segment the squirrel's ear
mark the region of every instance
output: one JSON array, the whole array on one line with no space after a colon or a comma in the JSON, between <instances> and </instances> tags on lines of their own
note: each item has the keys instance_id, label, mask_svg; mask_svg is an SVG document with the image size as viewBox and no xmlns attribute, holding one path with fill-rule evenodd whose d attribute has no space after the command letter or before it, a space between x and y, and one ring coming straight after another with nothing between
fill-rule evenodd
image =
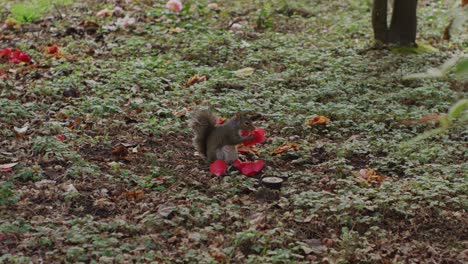
<instances>
[{"instance_id":1,"label":"squirrel's ear","mask_svg":"<svg viewBox=\"0 0 468 264\"><path fill-rule=\"evenodd\" d=\"M240 112L237 112L234 116L235 119L240 119L241 115Z\"/></svg>"}]
</instances>

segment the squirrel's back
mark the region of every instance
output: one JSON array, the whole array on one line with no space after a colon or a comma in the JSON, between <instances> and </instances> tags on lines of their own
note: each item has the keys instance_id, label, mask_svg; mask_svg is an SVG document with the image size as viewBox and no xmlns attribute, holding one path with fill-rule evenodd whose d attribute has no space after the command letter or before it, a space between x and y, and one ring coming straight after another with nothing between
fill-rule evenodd
<instances>
[{"instance_id":1,"label":"squirrel's back","mask_svg":"<svg viewBox=\"0 0 468 264\"><path fill-rule=\"evenodd\" d=\"M201 110L197 110L192 113L191 119L189 123L190 128L194 131L193 145L199 153L206 157L207 155L207 140L209 135L214 129L216 125L216 117L207 109L203 109Z\"/></svg>"}]
</instances>

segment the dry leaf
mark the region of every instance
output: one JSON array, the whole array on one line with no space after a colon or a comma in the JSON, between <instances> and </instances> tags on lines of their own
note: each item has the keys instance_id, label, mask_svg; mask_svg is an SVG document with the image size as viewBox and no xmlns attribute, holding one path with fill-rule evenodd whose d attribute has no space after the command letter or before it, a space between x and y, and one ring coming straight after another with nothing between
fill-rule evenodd
<instances>
[{"instance_id":1,"label":"dry leaf","mask_svg":"<svg viewBox=\"0 0 468 264\"><path fill-rule=\"evenodd\" d=\"M330 119L324 116L315 116L315 117L310 120L309 120L305 123L310 126L315 125L326 125L330 120Z\"/></svg>"},{"instance_id":2,"label":"dry leaf","mask_svg":"<svg viewBox=\"0 0 468 264\"><path fill-rule=\"evenodd\" d=\"M67 114L63 113L64 112L60 112L58 113L54 116L58 119L60 119L64 120L68 118Z\"/></svg>"},{"instance_id":3,"label":"dry leaf","mask_svg":"<svg viewBox=\"0 0 468 264\"><path fill-rule=\"evenodd\" d=\"M245 67L247 68L243 68L236 71L234 71L235 75L239 77L247 76L251 75L255 72L255 68L249 67Z\"/></svg>"},{"instance_id":4,"label":"dry leaf","mask_svg":"<svg viewBox=\"0 0 468 264\"><path fill-rule=\"evenodd\" d=\"M73 193L78 193L77 189L75 188L73 184L62 184L61 187L63 189L64 193L64 195L67 195Z\"/></svg>"},{"instance_id":5,"label":"dry leaf","mask_svg":"<svg viewBox=\"0 0 468 264\"><path fill-rule=\"evenodd\" d=\"M79 117L69 121L67 126L69 127L67 128L74 129L80 127L80 126L83 122L83 120Z\"/></svg>"},{"instance_id":6,"label":"dry leaf","mask_svg":"<svg viewBox=\"0 0 468 264\"><path fill-rule=\"evenodd\" d=\"M246 146L242 144L240 144L236 146L237 151L240 153L246 154L249 153L254 154L258 154L258 149L253 146Z\"/></svg>"},{"instance_id":7,"label":"dry leaf","mask_svg":"<svg viewBox=\"0 0 468 264\"><path fill-rule=\"evenodd\" d=\"M310 223L312 221L313 217L314 216L308 216L305 218L295 218L294 221L300 223Z\"/></svg>"},{"instance_id":8,"label":"dry leaf","mask_svg":"<svg viewBox=\"0 0 468 264\"><path fill-rule=\"evenodd\" d=\"M106 208L108 209L113 206L114 206L114 203L109 201L107 198L100 198L102 199L95 200L93 204L94 206L102 208Z\"/></svg>"},{"instance_id":9,"label":"dry leaf","mask_svg":"<svg viewBox=\"0 0 468 264\"><path fill-rule=\"evenodd\" d=\"M172 113L174 117L179 117L184 116L186 115L186 111L185 109L183 110L177 111L173 111Z\"/></svg>"},{"instance_id":10,"label":"dry leaf","mask_svg":"<svg viewBox=\"0 0 468 264\"><path fill-rule=\"evenodd\" d=\"M325 251L327 250L326 246L322 244L322 242L318 239L308 239L304 240L304 242L307 246L304 245L301 247L304 251L304 253L309 254L313 253L314 254L321 254Z\"/></svg>"},{"instance_id":11,"label":"dry leaf","mask_svg":"<svg viewBox=\"0 0 468 264\"><path fill-rule=\"evenodd\" d=\"M417 119L416 122L421 123L438 123L442 117L441 114L436 113L432 113L421 117L422 118Z\"/></svg>"},{"instance_id":12,"label":"dry leaf","mask_svg":"<svg viewBox=\"0 0 468 264\"><path fill-rule=\"evenodd\" d=\"M113 148L111 154L121 159L126 160L126 157L129 153L128 149L123 145L122 144L118 144L114 149Z\"/></svg>"},{"instance_id":13,"label":"dry leaf","mask_svg":"<svg viewBox=\"0 0 468 264\"><path fill-rule=\"evenodd\" d=\"M234 23L228 28L233 31L238 31L242 29L243 28L242 24L238 23Z\"/></svg>"},{"instance_id":14,"label":"dry leaf","mask_svg":"<svg viewBox=\"0 0 468 264\"><path fill-rule=\"evenodd\" d=\"M291 149L295 149L293 150L298 151L300 149L298 145L295 143L287 142L282 145L274 150L272 154L274 155L282 153L287 151Z\"/></svg>"},{"instance_id":15,"label":"dry leaf","mask_svg":"<svg viewBox=\"0 0 468 264\"><path fill-rule=\"evenodd\" d=\"M93 21L82 21L80 24L80 26L82 26L85 32L89 34L93 34L96 33L100 26L99 24Z\"/></svg>"},{"instance_id":16,"label":"dry leaf","mask_svg":"<svg viewBox=\"0 0 468 264\"><path fill-rule=\"evenodd\" d=\"M1 69L0 70L0 77L1 79L5 79L9 76ZM1 59L0 61L1 63Z\"/></svg>"},{"instance_id":17,"label":"dry leaf","mask_svg":"<svg viewBox=\"0 0 468 264\"><path fill-rule=\"evenodd\" d=\"M18 164L18 162L17 162L13 163L3 164L0 164L0 171L5 171L3 172L12 171L12 168Z\"/></svg>"},{"instance_id":18,"label":"dry leaf","mask_svg":"<svg viewBox=\"0 0 468 264\"><path fill-rule=\"evenodd\" d=\"M58 46L54 44L44 48L46 54L47 54L51 55L57 59L59 59L63 57L63 56Z\"/></svg>"},{"instance_id":19,"label":"dry leaf","mask_svg":"<svg viewBox=\"0 0 468 264\"><path fill-rule=\"evenodd\" d=\"M17 134L21 135L27 132L25 131L28 131L29 125L29 123L26 123L23 127L19 128L20 127L13 127L13 128Z\"/></svg>"},{"instance_id":20,"label":"dry leaf","mask_svg":"<svg viewBox=\"0 0 468 264\"><path fill-rule=\"evenodd\" d=\"M403 124L406 125L411 125L420 123L424 123L435 124L439 123L442 117L442 115L437 113L430 113L432 114L425 115L417 119L407 119L402 121Z\"/></svg>"},{"instance_id":21,"label":"dry leaf","mask_svg":"<svg viewBox=\"0 0 468 264\"><path fill-rule=\"evenodd\" d=\"M116 22L115 21L115 25L121 28L128 28L134 25L136 21L136 19L129 16L129 14L128 14L123 18L118 18Z\"/></svg>"},{"instance_id":22,"label":"dry leaf","mask_svg":"<svg viewBox=\"0 0 468 264\"><path fill-rule=\"evenodd\" d=\"M189 87L197 83L202 82L207 80L206 76L201 76L201 77L197 74L196 74L188 80L185 85L185 87Z\"/></svg>"},{"instance_id":23,"label":"dry leaf","mask_svg":"<svg viewBox=\"0 0 468 264\"><path fill-rule=\"evenodd\" d=\"M206 6L210 9L215 10L220 10L219 5L216 3L210 3Z\"/></svg>"},{"instance_id":24,"label":"dry leaf","mask_svg":"<svg viewBox=\"0 0 468 264\"><path fill-rule=\"evenodd\" d=\"M258 212L257 213L253 213L249 218L249 223L254 226L265 224L267 221L267 216L265 214Z\"/></svg>"},{"instance_id":25,"label":"dry leaf","mask_svg":"<svg viewBox=\"0 0 468 264\"><path fill-rule=\"evenodd\" d=\"M4 23L3 26L8 29L12 29L19 28L19 24L16 20L11 18L7 18Z\"/></svg>"},{"instance_id":26,"label":"dry leaf","mask_svg":"<svg viewBox=\"0 0 468 264\"><path fill-rule=\"evenodd\" d=\"M375 182L379 184L380 184L388 177L377 174L377 173L375 170L371 169L362 169L359 171L359 175L361 179L366 181L369 183Z\"/></svg>"},{"instance_id":27,"label":"dry leaf","mask_svg":"<svg viewBox=\"0 0 468 264\"><path fill-rule=\"evenodd\" d=\"M44 179L42 180L34 183L34 185L35 187L40 189L45 188L49 186L54 186L56 185L56 181Z\"/></svg>"},{"instance_id":28,"label":"dry leaf","mask_svg":"<svg viewBox=\"0 0 468 264\"><path fill-rule=\"evenodd\" d=\"M169 33L180 33L186 30L183 30L185 29L178 27L174 27L176 28L172 27L174 28L170 28Z\"/></svg>"},{"instance_id":29,"label":"dry leaf","mask_svg":"<svg viewBox=\"0 0 468 264\"><path fill-rule=\"evenodd\" d=\"M122 193L121 197L123 197L127 199L128 200L132 201L136 201L140 200L144 198L144 191L142 190L137 189L137 190L130 191Z\"/></svg>"},{"instance_id":30,"label":"dry leaf","mask_svg":"<svg viewBox=\"0 0 468 264\"><path fill-rule=\"evenodd\" d=\"M96 16L100 16L105 17L110 16L112 15L112 11L107 8L103 9L96 13Z\"/></svg>"},{"instance_id":31,"label":"dry leaf","mask_svg":"<svg viewBox=\"0 0 468 264\"><path fill-rule=\"evenodd\" d=\"M218 248L214 248L212 247L210 251L210 255L219 263L227 263L227 257L225 253L223 252Z\"/></svg>"},{"instance_id":32,"label":"dry leaf","mask_svg":"<svg viewBox=\"0 0 468 264\"><path fill-rule=\"evenodd\" d=\"M158 206L157 215L158 215L163 218L168 218L175 210L176 212L177 207L173 206L175 205L170 205L162 204Z\"/></svg>"}]
</instances>

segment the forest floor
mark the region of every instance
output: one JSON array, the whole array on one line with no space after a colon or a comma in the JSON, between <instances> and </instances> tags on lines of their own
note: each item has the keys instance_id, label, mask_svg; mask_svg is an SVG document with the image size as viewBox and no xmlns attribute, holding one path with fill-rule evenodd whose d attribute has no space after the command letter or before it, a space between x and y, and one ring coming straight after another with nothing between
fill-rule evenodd
<instances>
[{"instance_id":1,"label":"forest floor","mask_svg":"<svg viewBox=\"0 0 468 264\"><path fill-rule=\"evenodd\" d=\"M418 1L418 41L426 50L402 50L374 47L370 15L370 1L252 1L184 1L182 11L169 13L163 1L40 1L33 9L4 0L0 5L1 22L7 21L0 32L0 48L16 48L28 54L32 62L15 64L2 61L0 78L0 263L149 263L310 263L466 263L468 259L467 170L467 130L459 127L417 142L410 141L424 132L438 127L440 118L458 100L467 96L468 79L449 73L445 78L405 79L405 75L426 71L467 50L467 42L455 34L451 42L442 41L441 37L451 15L451 1ZM220 116L228 117L237 111L253 113L255 125L266 130L266 140L240 157L245 160L263 160L267 165L257 176L247 178L232 168L223 178L211 174L191 144L192 134L187 124L191 111L202 106L214 108ZM285 181L279 191L262 187L258 179L266 176L282 177ZM277 154L272 152L284 143L295 143L299 147ZM326 125L307 125L316 115L331 119ZM188 80L197 74L208 79L187 86ZM98 12L106 8L109 16L97 16Z\"/></svg>"}]
</instances>

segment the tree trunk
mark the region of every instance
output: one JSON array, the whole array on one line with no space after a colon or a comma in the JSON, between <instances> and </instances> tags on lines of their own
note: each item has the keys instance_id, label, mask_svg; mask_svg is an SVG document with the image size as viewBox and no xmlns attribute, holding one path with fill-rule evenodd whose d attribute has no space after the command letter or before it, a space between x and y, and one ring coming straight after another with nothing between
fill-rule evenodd
<instances>
[{"instance_id":1,"label":"tree trunk","mask_svg":"<svg viewBox=\"0 0 468 264\"><path fill-rule=\"evenodd\" d=\"M387 0L374 0L373 2L372 17L372 22L374 33L374 39L383 43L387 43L388 28L387 23Z\"/></svg>"},{"instance_id":2,"label":"tree trunk","mask_svg":"<svg viewBox=\"0 0 468 264\"><path fill-rule=\"evenodd\" d=\"M387 0L373 0L372 18L372 22L375 40L387 44L398 44L404 46L416 46L417 18L416 14L417 8L417 0L394 0L390 29L387 24Z\"/></svg>"},{"instance_id":3,"label":"tree trunk","mask_svg":"<svg viewBox=\"0 0 468 264\"><path fill-rule=\"evenodd\" d=\"M406 46L415 46L416 44L417 18L416 14L417 6L417 0L395 0L394 5L391 23L390 29L388 33L388 42Z\"/></svg>"}]
</instances>

